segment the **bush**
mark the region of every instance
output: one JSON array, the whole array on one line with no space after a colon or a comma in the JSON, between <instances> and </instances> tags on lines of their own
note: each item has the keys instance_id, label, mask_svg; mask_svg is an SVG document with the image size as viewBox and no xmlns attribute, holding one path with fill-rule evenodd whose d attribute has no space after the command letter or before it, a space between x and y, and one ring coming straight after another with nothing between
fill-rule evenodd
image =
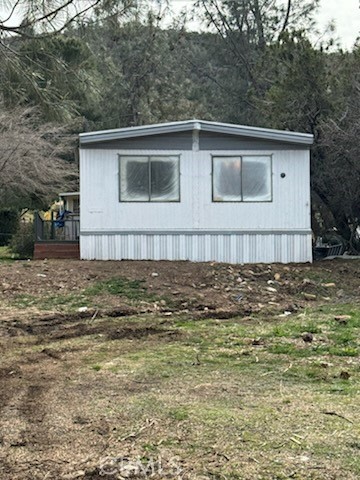
<instances>
[{"instance_id":1,"label":"bush","mask_svg":"<svg viewBox=\"0 0 360 480\"><path fill-rule=\"evenodd\" d=\"M11 240L12 236L17 230L19 226L19 212L15 210L9 209L2 209L0 212L0 246L4 246L9 244Z\"/></svg>"},{"instance_id":2,"label":"bush","mask_svg":"<svg viewBox=\"0 0 360 480\"><path fill-rule=\"evenodd\" d=\"M10 248L13 253L19 256L19 258L32 258L34 250L35 235L34 230L34 226L32 222L30 223L24 223L20 224L18 229L16 233L12 237L10 244Z\"/></svg>"}]
</instances>

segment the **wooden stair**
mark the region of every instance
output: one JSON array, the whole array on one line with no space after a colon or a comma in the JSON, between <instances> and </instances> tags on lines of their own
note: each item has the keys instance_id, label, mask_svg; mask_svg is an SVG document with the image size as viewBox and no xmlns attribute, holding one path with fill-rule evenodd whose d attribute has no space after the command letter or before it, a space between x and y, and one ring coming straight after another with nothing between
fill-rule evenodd
<instances>
[{"instance_id":1,"label":"wooden stair","mask_svg":"<svg viewBox=\"0 0 360 480\"><path fill-rule=\"evenodd\" d=\"M48 241L50 242L43 241L35 242L34 251L34 260L38 260L47 258L66 259L80 259L80 255L79 242L64 242Z\"/></svg>"}]
</instances>

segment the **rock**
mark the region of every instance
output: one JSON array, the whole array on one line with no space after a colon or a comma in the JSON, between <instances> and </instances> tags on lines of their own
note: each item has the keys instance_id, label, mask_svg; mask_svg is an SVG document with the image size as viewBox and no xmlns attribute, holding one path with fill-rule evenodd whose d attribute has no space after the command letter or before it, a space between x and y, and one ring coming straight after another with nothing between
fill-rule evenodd
<instances>
[{"instance_id":1,"label":"rock","mask_svg":"<svg viewBox=\"0 0 360 480\"><path fill-rule=\"evenodd\" d=\"M273 280L268 280L267 283L268 285L272 285L276 282Z\"/></svg>"},{"instance_id":2,"label":"rock","mask_svg":"<svg viewBox=\"0 0 360 480\"><path fill-rule=\"evenodd\" d=\"M151 275L153 277L157 277L160 275L156 272L152 272Z\"/></svg>"},{"instance_id":3,"label":"rock","mask_svg":"<svg viewBox=\"0 0 360 480\"><path fill-rule=\"evenodd\" d=\"M311 294L304 292L303 291L303 295L306 300L316 300L317 296L315 294Z\"/></svg>"},{"instance_id":4,"label":"rock","mask_svg":"<svg viewBox=\"0 0 360 480\"><path fill-rule=\"evenodd\" d=\"M277 289L273 287L266 287L266 291L273 293L277 293Z\"/></svg>"},{"instance_id":5,"label":"rock","mask_svg":"<svg viewBox=\"0 0 360 480\"><path fill-rule=\"evenodd\" d=\"M350 315L338 315L334 317L334 320L341 324L342 324L346 325L349 319L350 321L351 317Z\"/></svg>"},{"instance_id":6,"label":"rock","mask_svg":"<svg viewBox=\"0 0 360 480\"><path fill-rule=\"evenodd\" d=\"M350 374L346 371L341 371L341 372L339 376L340 379L344 380L348 380L350 378Z\"/></svg>"},{"instance_id":7,"label":"rock","mask_svg":"<svg viewBox=\"0 0 360 480\"><path fill-rule=\"evenodd\" d=\"M312 343L313 341L313 335L310 333L304 333L302 336L303 341L306 343Z\"/></svg>"},{"instance_id":8,"label":"rock","mask_svg":"<svg viewBox=\"0 0 360 480\"><path fill-rule=\"evenodd\" d=\"M274 277L275 281L279 281L281 278L281 277L280 273L275 273Z\"/></svg>"},{"instance_id":9,"label":"rock","mask_svg":"<svg viewBox=\"0 0 360 480\"><path fill-rule=\"evenodd\" d=\"M85 477L86 473L85 471L79 470L79 471L72 473L64 475L63 478L65 480L73 480Z\"/></svg>"},{"instance_id":10,"label":"rock","mask_svg":"<svg viewBox=\"0 0 360 480\"><path fill-rule=\"evenodd\" d=\"M252 344L254 346L259 346L264 344L264 340L260 337L253 339Z\"/></svg>"},{"instance_id":11,"label":"rock","mask_svg":"<svg viewBox=\"0 0 360 480\"><path fill-rule=\"evenodd\" d=\"M39 273L38 275L37 273L37 277L46 278L46 276L48 275Z\"/></svg>"},{"instance_id":12,"label":"rock","mask_svg":"<svg viewBox=\"0 0 360 480\"><path fill-rule=\"evenodd\" d=\"M77 311L80 313L83 313L87 311L88 309L89 308L85 306L83 307L79 307Z\"/></svg>"},{"instance_id":13,"label":"rock","mask_svg":"<svg viewBox=\"0 0 360 480\"><path fill-rule=\"evenodd\" d=\"M334 283L322 283L321 286L327 288L332 288L336 287L336 284Z\"/></svg>"}]
</instances>

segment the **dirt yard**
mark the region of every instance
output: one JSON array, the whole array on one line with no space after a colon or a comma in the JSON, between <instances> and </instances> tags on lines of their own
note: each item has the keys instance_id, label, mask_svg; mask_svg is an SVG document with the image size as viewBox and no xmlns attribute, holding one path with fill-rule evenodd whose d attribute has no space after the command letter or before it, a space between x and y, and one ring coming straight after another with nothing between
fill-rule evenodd
<instances>
[{"instance_id":1,"label":"dirt yard","mask_svg":"<svg viewBox=\"0 0 360 480\"><path fill-rule=\"evenodd\" d=\"M360 263L356 261L324 261L311 265L252 265L196 264L185 262L90 262L50 260L46 261L0 261L0 478L12 480L105 479L113 480L122 478L264 480L306 479L310 480L354 480L360 478L360 340Z\"/></svg>"}]
</instances>

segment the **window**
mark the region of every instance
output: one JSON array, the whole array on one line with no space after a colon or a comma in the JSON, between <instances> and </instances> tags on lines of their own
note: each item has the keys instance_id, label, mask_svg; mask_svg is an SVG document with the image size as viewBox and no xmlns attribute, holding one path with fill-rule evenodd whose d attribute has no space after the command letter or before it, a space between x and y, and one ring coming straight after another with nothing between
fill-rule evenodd
<instances>
[{"instance_id":1,"label":"window","mask_svg":"<svg viewBox=\"0 0 360 480\"><path fill-rule=\"evenodd\" d=\"M271 156L221 156L213 157L213 202L267 202L272 200L271 173Z\"/></svg>"},{"instance_id":2,"label":"window","mask_svg":"<svg viewBox=\"0 0 360 480\"><path fill-rule=\"evenodd\" d=\"M129 202L180 202L179 156L119 156L120 168L119 167L120 176L120 201Z\"/></svg>"}]
</instances>

